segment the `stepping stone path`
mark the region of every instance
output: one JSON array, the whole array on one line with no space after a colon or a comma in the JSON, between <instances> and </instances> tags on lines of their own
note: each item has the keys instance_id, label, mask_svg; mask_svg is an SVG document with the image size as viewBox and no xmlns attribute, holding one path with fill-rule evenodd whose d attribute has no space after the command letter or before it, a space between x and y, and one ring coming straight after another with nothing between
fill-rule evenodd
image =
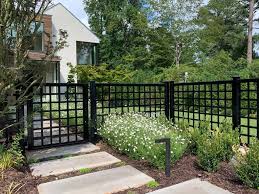
<instances>
[{"instance_id":1,"label":"stepping stone path","mask_svg":"<svg viewBox=\"0 0 259 194\"><path fill-rule=\"evenodd\" d=\"M40 194L105 194L118 192L124 190L141 186L153 180L152 178L148 176L134 168L130 166L124 166L122 167L114 168L97 172L92 173L78 176L66 179L59 180L39 185L38 189Z\"/></svg>"},{"instance_id":2,"label":"stepping stone path","mask_svg":"<svg viewBox=\"0 0 259 194\"><path fill-rule=\"evenodd\" d=\"M99 153L95 153L77 156L65 158L54 160L42 162L30 165L30 167L32 171L32 175L35 176L41 176L43 177L52 175L56 175L70 172L77 171L84 168L88 168L88 169L111 165L122 161L118 159L111 155L106 152L97 152Z\"/></svg>"},{"instance_id":3,"label":"stepping stone path","mask_svg":"<svg viewBox=\"0 0 259 194\"><path fill-rule=\"evenodd\" d=\"M112 168L110 169L67 178L50 182L41 184L38 187L39 194L80 194L84 193L91 194L101 194L114 193L132 188L140 187L155 179L148 176L131 166L121 166L123 167ZM27 152L27 159L31 161L44 161L35 164L31 164L30 167L33 176L44 176L57 175L69 172L77 171L81 169L101 167L102 166L106 166L120 162L120 160L106 152L99 152L91 153L89 152L99 151L98 147L89 143L88 144L84 144L54 148ZM52 159L57 157L60 159ZM46 161L46 160L51 159L53 160Z\"/></svg>"},{"instance_id":4,"label":"stepping stone path","mask_svg":"<svg viewBox=\"0 0 259 194\"><path fill-rule=\"evenodd\" d=\"M80 144L71 146L57 147L48 149L29 151L26 153L27 159L27 160L32 161L37 161L46 160L50 158L60 157L65 156L70 156L78 154L82 154L89 153L91 152L100 150L100 148L90 143L86 143L88 144Z\"/></svg>"},{"instance_id":5,"label":"stepping stone path","mask_svg":"<svg viewBox=\"0 0 259 194\"><path fill-rule=\"evenodd\" d=\"M123 166L76 176L41 184L38 187L39 194L110 194L125 190L142 186L154 180L153 178L148 176L131 166L127 165L128 166ZM30 151L26 153L29 160L38 161L44 161L39 163L31 164L30 167L33 176L44 176L57 175L65 173L77 171L81 169L87 169L100 167L118 163L120 160L106 152L95 152L100 150L98 147L89 143L88 144L84 144L69 146L48 149L35 151ZM206 181L203 181L199 179L194 179L148 193L150 194L213 194L231 194L230 192L214 185ZM64 157L59 159L53 159L56 157ZM45 161L48 159L52 159L53 160Z\"/></svg>"},{"instance_id":6,"label":"stepping stone path","mask_svg":"<svg viewBox=\"0 0 259 194\"><path fill-rule=\"evenodd\" d=\"M199 179L195 179L191 180L177 184L172 186L155 191L148 193L149 194L230 194L232 193L228 191L214 185L206 181L202 181Z\"/></svg>"}]
</instances>

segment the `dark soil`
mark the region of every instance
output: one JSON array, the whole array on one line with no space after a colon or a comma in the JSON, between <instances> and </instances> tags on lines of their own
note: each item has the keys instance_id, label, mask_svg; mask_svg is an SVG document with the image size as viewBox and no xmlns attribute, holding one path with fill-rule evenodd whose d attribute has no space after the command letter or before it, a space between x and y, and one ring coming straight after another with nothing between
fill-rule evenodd
<instances>
[{"instance_id":1,"label":"dark soil","mask_svg":"<svg viewBox=\"0 0 259 194\"><path fill-rule=\"evenodd\" d=\"M125 191L117 193L118 194L125 194L129 192L136 194L144 194L151 191L166 187L185 181L195 178L199 178L210 182L220 187L228 190L236 194L259 194L259 190L252 189L245 186L240 182L236 176L233 168L228 163L222 162L218 171L219 172L213 173L209 173L204 171L197 165L197 161L195 156L191 155L186 155L173 166L171 172L171 177L169 178L165 176L164 172L153 167L146 161L138 161L130 158L125 155L119 153L104 143L99 143L98 146L102 149L115 156L128 164L133 166L139 170L154 178L160 185L159 187L152 189L145 186L136 189L132 189Z\"/></svg>"},{"instance_id":2,"label":"dark soil","mask_svg":"<svg viewBox=\"0 0 259 194\"><path fill-rule=\"evenodd\" d=\"M171 177L167 178L162 170L159 170L150 165L147 161L138 161L130 158L125 155L121 154L104 143L99 143L98 145L101 149L101 151L105 151L109 153L122 160L122 163L112 165L100 168L94 169L90 172L93 172L116 167L123 165L131 165L150 176L154 178L160 185L159 187L152 189L145 186L136 189L132 189L125 191L117 193L118 194L125 194L130 191L135 194L143 194L155 190L176 184L185 181L195 178L201 178L202 180L206 180L218 186L228 190L236 194L259 194L258 190L248 188L241 183L235 175L233 168L227 163L222 163L218 172L214 173L208 173L204 171L197 165L197 161L195 156L191 155L186 155L173 166L171 172ZM23 167L19 169L12 169L5 171L0 174L0 194L6 194L11 184L13 183L13 186L19 184L18 189L21 185L23 187L16 193L21 194L38 194L37 185L42 183L64 178L81 175L82 173L78 172L68 173L57 176L52 176L41 178L34 178L30 173L28 167Z\"/></svg>"},{"instance_id":3,"label":"dark soil","mask_svg":"<svg viewBox=\"0 0 259 194\"><path fill-rule=\"evenodd\" d=\"M0 193L2 194L6 194L9 192L8 191L12 190L13 191L9 193L29 194L38 194L37 187L37 179L32 176L28 168L27 167L23 167L19 169L11 169L1 172L0 176ZM12 184L12 188L11 186Z\"/></svg>"}]
</instances>

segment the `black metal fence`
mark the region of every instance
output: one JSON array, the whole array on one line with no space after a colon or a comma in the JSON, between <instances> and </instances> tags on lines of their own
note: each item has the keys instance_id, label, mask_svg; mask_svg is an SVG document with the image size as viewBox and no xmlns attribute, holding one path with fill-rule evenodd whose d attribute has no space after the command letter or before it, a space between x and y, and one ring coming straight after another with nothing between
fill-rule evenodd
<instances>
[{"instance_id":1,"label":"black metal fence","mask_svg":"<svg viewBox=\"0 0 259 194\"><path fill-rule=\"evenodd\" d=\"M29 134L28 135L28 145L31 149L35 148L59 146L59 145L81 143L89 140L88 119L88 85L78 84L44 84L42 87L36 86L32 89L33 97L27 104Z\"/></svg>"},{"instance_id":2,"label":"black metal fence","mask_svg":"<svg viewBox=\"0 0 259 194\"><path fill-rule=\"evenodd\" d=\"M239 128L243 142L250 143L253 138L259 138L259 96L259 79L251 79L241 80L235 77L233 80L189 83L177 83L171 82L146 84L138 83L96 83L93 81L88 84L46 84L40 87L36 86L33 92L33 98L28 101L26 108L28 135L28 142L29 148L36 148L78 143L86 141L95 141L96 134L98 126L103 122L106 116L112 113L121 114L129 112L141 112L151 116L165 115L169 119L176 123L183 122L188 122L189 125L195 127L200 125L201 121L209 122L212 129L218 127L223 121L227 120L232 123L234 128Z\"/></svg>"},{"instance_id":3,"label":"black metal fence","mask_svg":"<svg viewBox=\"0 0 259 194\"><path fill-rule=\"evenodd\" d=\"M249 79L241 80L236 76L233 80L227 81L198 82L194 83L175 83L171 82L171 90L170 94L172 107L170 110L170 116L174 122L188 122L189 126L198 127L201 121L205 121L209 122L212 129L218 127L225 120L232 123L234 128L239 128L242 141L249 144L253 138L259 138L259 115L257 114L259 111L259 89L258 87L259 79Z\"/></svg>"},{"instance_id":4,"label":"black metal fence","mask_svg":"<svg viewBox=\"0 0 259 194\"><path fill-rule=\"evenodd\" d=\"M97 123L103 123L105 116L106 116L112 113L116 113L139 112L145 113L146 115L153 116L157 116L162 114L164 115L166 111L168 112L167 106L168 102L166 95L168 92L167 85L163 83L151 84L143 84L109 83L99 83L91 82L92 87L96 87L96 105Z\"/></svg>"}]
</instances>

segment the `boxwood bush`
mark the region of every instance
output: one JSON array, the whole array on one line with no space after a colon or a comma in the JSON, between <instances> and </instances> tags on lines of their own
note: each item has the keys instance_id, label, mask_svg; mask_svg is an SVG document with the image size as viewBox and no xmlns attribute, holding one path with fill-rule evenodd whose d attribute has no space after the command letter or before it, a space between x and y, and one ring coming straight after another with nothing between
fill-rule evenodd
<instances>
[{"instance_id":1,"label":"boxwood bush","mask_svg":"<svg viewBox=\"0 0 259 194\"><path fill-rule=\"evenodd\" d=\"M235 170L237 174L241 181L242 181L247 185L254 188L259 189L259 140L255 140L251 145L249 151L244 155L243 155L238 152L237 153L237 165L235 166Z\"/></svg>"},{"instance_id":2,"label":"boxwood bush","mask_svg":"<svg viewBox=\"0 0 259 194\"><path fill-rule=\"evenodd\" d=\"M233 157L234 153L233 147L239 144L239 134L237 130L233 130L232 125L227 122L223 122L220 127L214 130L210 130L206 125L202 125L201 129L195 129L191 131L191 138L190 136L191 143L189 144L192 152L197 154L198 163L203 169L210 172L217 170L220 162L223 161L229 161Z\"/></svg>"},{"instance_id":3,"label":"boxwood bush","mask_svg":"<svg viewBox=\"0 0 259 194\"><path fill-rule=\"evenodd\" d=\"M135 159L141 160L146 160L155 166L159 168L164 168L165 158L165 145L155 144L156 139L168 137L171 138L171 160L174 162L182 157L187 147L187 140L182 136L182 132L169 121L165 118L161 117L159 118L149 117L142 114L132 113L126 113L128 114L118 115L112 114L107 117L104 123L99 130L99 133L103 138L109 144L121 152Z\"/></svg>"}]
</instances>

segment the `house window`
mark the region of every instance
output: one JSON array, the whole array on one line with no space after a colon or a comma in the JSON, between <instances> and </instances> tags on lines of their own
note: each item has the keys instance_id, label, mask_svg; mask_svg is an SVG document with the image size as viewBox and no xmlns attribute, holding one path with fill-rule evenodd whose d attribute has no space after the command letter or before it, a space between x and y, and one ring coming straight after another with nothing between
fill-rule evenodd
<instances>
[{"instance_id":1,"label":"house window","mask_svg":"<svg viewBox=\"0 0 259 194\"><path fill-rule=\"evenodd\" d=\"M37 24L33 24L32 27L32 33L33 33L35 29L35 25L39 25L36 27L38 28L35 34L35 35L31 49L33 51L41 51L45 50L43 48L43 40L44 24L42 23L35 23Z\"/></svg>"},{"instance_id":2,"label":"house window","mask_svg":"<svg viewBox=\"0 0 259 194\"><path fill-rule=\"evenodd\" d=\"M43 51L43 39L44 25L43 23L35 22L37 23L32 23L30 26L30 28L27 36L25 36L24 40L24 44L28 50L35 51ZM9 38L10 40L15 41L16 34L17 34L15 29L11 29L10 31ZM37 28L37 32L36 30L34 38L32 38L32 34L34 33L36 26ZM12 46L14 46L13 44Z\"/></svg>"},{"instance_id":3,"label":"house window","mask_svg":"<svg viewBox=\"0 0 259 194\"><path fill-rule=\"evenodd\" d=\"M77 56L77 64L82 65L93 65L97 64L96 46L96 44L84 42L76 42Z\"/></svg>"}]
</instances>

